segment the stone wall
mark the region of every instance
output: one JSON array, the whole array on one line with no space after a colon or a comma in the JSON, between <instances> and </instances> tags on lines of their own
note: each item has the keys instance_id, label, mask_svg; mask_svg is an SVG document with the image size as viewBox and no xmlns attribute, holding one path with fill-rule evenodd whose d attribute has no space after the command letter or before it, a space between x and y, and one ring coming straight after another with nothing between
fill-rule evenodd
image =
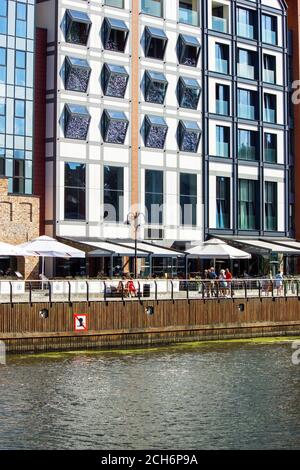
<instances>
[{"instance_id":1,"label":"stone wall","mask_svg":"<svg viewBox=\"0 0 300 470\"><path fill-rule=\"evenodd\" d=\"M8 180L4 177L0 177L0 241L15 244L23 243L39 236L39 205L40 207L39 197L24 195L8 195ZM35 279L38 278L38 265L39 259L36 257L20 257L17 264L18 269L25 278Z\"/></svg>"}]
</instances>

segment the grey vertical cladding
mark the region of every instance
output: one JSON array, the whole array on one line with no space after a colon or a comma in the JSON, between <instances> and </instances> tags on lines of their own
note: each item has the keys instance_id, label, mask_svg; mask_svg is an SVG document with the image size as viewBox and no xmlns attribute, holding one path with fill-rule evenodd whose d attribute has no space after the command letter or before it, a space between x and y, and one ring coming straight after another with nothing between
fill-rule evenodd
<instances>
[{"instance_id":1,"label":"grey vertical cladding","mask_svg":"<svg viewBox=\"0 0 300 470\"><path fill-rule=\"evenodd\" d=\"M238 150L237 135L238 125L240 121L237 114L237 92L238 87L237 66L237 45L238 41L243 43L257 46L259 59L258 64L258 79L252 83L257 84L258 92L258 100L257 107L259 118L255 123L258 127L260 159L257 164L260 193L260 202L259 206L260 214L258 235L266 235L264 224L265 201L264 188L264 176L266 165L263 158L264 150L263 96L264 94L262 48L269 48L283 53L283 88L284 104L283 111L285 124L273 126L284 130L284 160L285 182L285 208L284 235L289 237L289 213L288 209L290 200L289 185L289 153L288 141L289 137L288 118L288 93L287 46L287 14L285 2L280 2L282 6L281 16L283 37L283 46L270 46L261 43L262 30L261 16L263 12L280 15L280 11L262 4L261 0L254 2L232 0L230 4L231 34L220 34L224 38L231 40L231 64L232 68L231 97L232 114L230 119L232 131L231 137L232 189L232 203L231 207L232 229L230 233L239 235L238 218L238 171L239 163L237 151ZM209 134L209 124L210 120L209 107L209 74L208 59L210 51L208 41L210 34L216 35L208 29L208 1L204 1L202 5L202 24L203 30L202 34L203 54L202 62L203 70L202 74L203 94L203 139L202 143L203 157L203 193L205 236L215 231L209 227L209 140L215 138ZM237 6L251 9L256 6L257 16L257 40L242 39L238 38L236 24L236 12ZM267 167L279 168L278 166L268 163ZM223 120L220 115L217 120ZM223 233L219 229L217 233ZM224 234L229 232L224 230ZM275 84L274 89L278 88Z\"/></svg>"}]
</instances>

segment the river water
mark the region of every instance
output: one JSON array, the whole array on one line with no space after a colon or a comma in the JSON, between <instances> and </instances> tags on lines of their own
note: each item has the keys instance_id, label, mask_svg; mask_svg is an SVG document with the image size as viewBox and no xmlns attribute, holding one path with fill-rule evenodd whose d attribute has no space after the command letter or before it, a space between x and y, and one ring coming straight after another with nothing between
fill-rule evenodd
<instances>
[{"instance_id":1,"label":"river water","mask_svg":"<svg viewBox=\"0 0 300 470\"><path fill-rule=\"evenodd\" d=\"M300 449L300 366L293 365L291 343L238 343L224 342L143 350L104 352L90 352L18 356L9 356L6 366L0 366L1 401L0 410L0 449L240 449Z\"/></svg>"}]
</instances>

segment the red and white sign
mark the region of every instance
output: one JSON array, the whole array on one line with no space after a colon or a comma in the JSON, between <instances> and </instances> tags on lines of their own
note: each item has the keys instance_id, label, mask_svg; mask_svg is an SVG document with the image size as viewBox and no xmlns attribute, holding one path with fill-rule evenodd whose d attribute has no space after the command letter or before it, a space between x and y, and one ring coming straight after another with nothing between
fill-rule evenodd
<instances>
[{"instance_id":1,"label":"red and white sign","mask_svg":"<svg viewBox=\"0 0 300 470\"><path fill-rule=\"evenodd\" d=\"M85 314L75 314L73 315L74 319L74 331L86 331L88 330L87 323L87 315Z\"/></svg>"}]
</instances>

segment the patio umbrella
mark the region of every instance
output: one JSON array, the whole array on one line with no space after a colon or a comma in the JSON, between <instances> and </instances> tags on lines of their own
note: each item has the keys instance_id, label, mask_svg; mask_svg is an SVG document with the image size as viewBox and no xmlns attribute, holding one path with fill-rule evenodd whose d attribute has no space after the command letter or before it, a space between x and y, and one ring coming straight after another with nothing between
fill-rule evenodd
<instances>
[{"instance_id":1,"label":"patio umbrella","mask_svg":"<svg viewBox=\"0 0 300 470\"><path fill-rule=\"evenodd\" d=\"M0 257L22 256L24 256L28 255L28 254L25 249L24 249L19 246L15 246L5 242L0 242Z\"/></svg>"},{"instance_id":2,"label":"patio umbrella","mask_svg":"<svg viewBox=\"0 0 300 470\"><path fill-rule=\"evenodd\" d=\"M192 258L213 259L215 264L216 259L250 259L252 255L244 251L238 249L229 245L225 241L218 239L214 238L207 241L200 245L192 247L186 251L188 257Z\"/></svg>"},{"instance_id":3,"label":"patio umbrella","mask_svg":"<svg viewBox=\"0 0 300 470\"><path fill-rule=\"evenodd\" d=\"M42 281L44 278L44 259L47 257L55 258L53 257L70 258L84 258L86 253L82 251L60 242L50 237L46 236L41 236L37 238L17 246L20 248L26 250L27 255L33 256L37 256L42 257Z\"/></svg>"}]
</instances>

